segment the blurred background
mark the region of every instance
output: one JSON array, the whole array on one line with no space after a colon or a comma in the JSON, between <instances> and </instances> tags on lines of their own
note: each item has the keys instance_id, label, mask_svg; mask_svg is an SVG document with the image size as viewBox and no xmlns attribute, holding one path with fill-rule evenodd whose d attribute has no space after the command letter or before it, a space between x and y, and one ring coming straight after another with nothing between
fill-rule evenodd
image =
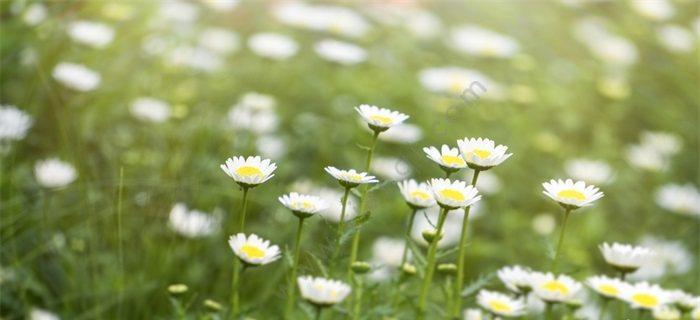
<instances>
[{"instance_id":1,"label":"blurred background","mask_svg":"<svg viewBox=\"0 0 700 320\"><path fill-rule=\"evenodd\" d=\"M386 182L368 198L373 220L366 224L359 258L375 263L366 301L379 301L402 249L405 216L410 213L393 182L409 178L421 180L444 175L422 152L424 146L454 145L463 137L487 137L507 146L515 155L502 165L481 175L477 186L484 195L471 225L467 281L487 277L503 265L518 264L545 269L561 216L560 208L542 194L541 183L553 178L576 178L599 186L606 196L593 207L575 212L566 238L563 270L577 278L609 272L597 248L603 241L642 244L660 253L655 265L640 270L631 277L693 291L700 287L700 207L698 158L700 2L692 0L581 1L317 1L303 2L222 0L94 1L38 1L0 0L0 153L1 169L0 236L0 317L8 319L57 315L65 319L122 319L167 318L173 315L166 288L175 282L188 285L191 315L206 315L205 298L224 304L228 300L232 253L227 243L242 198L237 186L217 167L231 156L262 155L279 165L274 179L251 192L248 229L285 249L292 246L296 220L276 199L289 191L316 193L333 205L322 216L309 219L300 274L320 275L319 263L327 256L339 210L340 188L322 167L361 168L371 135L353 108L364 102L410 114L407 124L381 135L371 172ZM245 280L242 297L252 317L274 319L283 307L286 265L282 262L256 269ZM378 318L382 311L380 304L368 303L367 319ZM470 179L470 171L459 173L461 179ZM493 279L484 284L496 288L500 285ZM460 226L460 214L450 223Z\"/></svg>"}]
</instances>

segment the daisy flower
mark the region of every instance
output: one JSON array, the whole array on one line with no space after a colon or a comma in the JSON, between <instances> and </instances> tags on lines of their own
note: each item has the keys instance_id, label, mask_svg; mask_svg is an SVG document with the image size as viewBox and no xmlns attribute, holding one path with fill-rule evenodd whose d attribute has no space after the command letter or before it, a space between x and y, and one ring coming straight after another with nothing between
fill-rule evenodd
<instances>
[{"instance_id":1,"label":"daisy flower","mask_svg":"<svg viewBox=\"0 0 700 320\"><path fill-rule=\"evenodd\" d=\"M377 183L378 181L375 177L368 174L364 172L358 172L353 169L347 170L342 170L331 166L325 167L325 171L338 180L341 185L346 188L353 188L361 184Z\"/></svg>"},{"instance_id":2,"label":"daisy flower","mask_svg":"<svg viewBox=\"0 0 700 320\"><path fill-rule=\"evenodd\" d=\"M475 170L487 170L502 163L512 155L512 153L506 154L508 147L501 145L496 146L494 141L483 138L465 138L458 141L458 145L461 152L469 167Z\"/></svg>"},{"instance_id":3,"label":"daisy flower","mask_svg":"<svg viewBox=\"0 0 700 320\"><path fill-rule=\"evenodd\" d=\"M604 194L596 187L592 185L586 186L585 182L581 181L574 182L573 180L567 179L566 181L553 179L548 182L543 183L544 190L543 193L560 204L563 207L568 210L572 210L588 206L597 200L603 197Z\"/></svg>"},{"instance_id":4,"label":"daisy flower","mask_svg":"<svg viewBox=\"0 0 700 320\"><path fill-rule=\"evenodd\" d=\"M188 238L196 238L211 235L219 230L221 222L221 216L216 214L212 215L196 210L189 210L184 203L177 203L172 209L169 214L168 226L174 231Z\"/></svg>"},{"instance_id":5,"label":"daisy flower","mask_svg":"<svg viewBox=\"0 0 700 320\"><path fill-rule=\"evenodd\" d=\"M496 32L473 25L466 25L457 28L451 32L451 44L453 48L466 54L474 56L486 57L507 58L511 57L519 52L519 45L514 39Z\"/></svg>"},{"instance_id":6,"label":"daisy flower","mask_svg":"<svg viewBox=\"0 0 700 320\"><path fill-rule=\"evenodd\" d=\"M114 37L114 30L109 26L105 24L91 21L73 21L67 27L67 31L70 38L77 42L96 48L100 49L104 48L111 43Z\"/></svg>"},{"instance_id":7,"label":"daisy flower","mask_svg":"<svg viewBox=\"0 0 700 320\"><path fill-rule=\"evenodd\" d=\"M560 275L556 276L550 273L533 273L531 280L532 291L542 300L549 303L555 303L557 302L566 303L574 301L582 286L581 284L568 276L564 275Z\"/></svg>"},{"instance_id":8,"label":"daisy flower","mask_svg":"<svg viewBox=\"0 0 700 320\"><path fill-rule=\"evenodd\" d=\"M565 170L568 175L575 179L584 181L588 183L600 185L605 184L609 184L613 179L613 169L605 162L597 160L585 159L572 159L574 160L567 161L565 165Z\"/></svg>"},{"instance_id":9,"label":"daisy flower","mask_svg":"<svg viewBox=\"0 0 700 320\"><path fill-rule=\"evenodd\" d=\"M379 136L380 140L387 142L402 144L412 144L417 142L422 139L423 134L423 130L418 126L411 124L403 123L392 127L392 130L384 132L383 134Z\"/></svg>"},{"instance_id":10,"label":"daisy flower","mask_svg":"<svg viewBox=\"0 0 700 320\"><path fill-rule=\"evenodd\" d=\"M70 164L54 158L50 158L42 161L38 161L35 166L34 171L37 182L42 186L48 188L59 188L64 187L75 181L78 175L76 169Z\"/></svg>"},{"instance_id":11,"label":"daisy flower","mask_svg":"<svg viewBox=\"0 0 700 320\"><path fill-rule=\"evenodd\" d=\"M590 277L586 280L586 283L592 290L606 298L619 298L626 286L630 285L616 278L610 278L606 276L594 276Z\"/></svg>"},{"instance_id":12,"label":"daisy flower","mask_svg":"<svg viewBox=\"0 0 700 320\"><path fill-rule=\"evenodd\" d=\"M666 184L659 188L655 198L657 205L667 210L684 215L700 217L700 192L691 184L680 185L678 184Z\"/></svg>"},{"instance_id":13,"label":"daisy flower","mask_svg":"<svg viewBox=\"0 0 700 320\"><path fill-rule=\"evenodd\" d=\"M130 110L133 116L141 120L156 123L162 123L168 120L171 115L171 108L169 104L163 101L154 98L146 97L139 97L131 105Z\"/></svg>"},{"instance_id":14,"label":"daisy flower","mask_svg":"<svg viewBox=\"0 0 700 320\"><path fill-rule=\"evenodd\" d=\"M86 92L91 91L97 88L101 82L101 78L100 74L90 69L83 65L66 62L61 62L55 66L52 72L53 78L65 86L74 90L82 92Z\"/></svg>"},{"instance_id":15,"label":"daisy flower","mask_svg":"<svg viewBox=\"0 0 700 320\"><path fill-rule=\"evenodd\" d=\"M248 41L248 45L251 51L252 51L259 56L275 60L287 60L296 54L299 46L293 39L284 35L275 33L259 33L250 37Z\"/></svg>"},{"instance_id":16,"label":"daisy flower","mask_svg":"<svg viewBox=\"0 0 700 320\"><path fill-rule=\"evenodd\" d=\"M261 238L254 234L250 234L247 238L244 233L239 233L230 237L229 244L236 255L243 263L249 266L255 266L268 264L275 261L281 257L281 251L277 245L270 246L270 242Z\"/></svg>"},{"instance_id":17,"label":"daisy flower","mask_svg":"<svg viewBox=\"0 0 700 320\"><path fill-rule=\"evenodd\" d=\"M627 286L626 286L621 296L624 300L628 302L633 309L641 309L652 310L662 306L669 302L669 297L668 293L657 285L646 282L642 282Z\"/></svg>"},{"instance_id":18,"label":"daisy flower","mask_svg":"<svg viewBox=\"0 0 700 320\"><path fill-rule=\"evenodd\" d=\"M688 312L696 307L700 307L700 297L692 295L680 289L668 291L669 295L669 303L671 303L678 307L678 308L684 312Z\"/></svg>"},{"instance_id":19,"label":"daisy flower","mask_svg":"<svg viewBox=\"0 0 700 320\"><path fill-rule=\"evenodd\" d=\"M32 308L29 312L28 319L31 320L60 320L59 316L49 311L42 309L36 308Z\"/></svg>"},{"instance_id":20,"label":"daisy flower","mask_svg":"<svg viewBox=\"0 0 700 320\"><path fill-rule=\"evenodd\" d=\"M481 309L477 309L471 308L469 309L465 309L463 313L463 318L466 320L482 320L486 318L486 315L483 313Z\"/></svg>"},{"instance_id":21,"label":"daisy flower","mask_svg":"<svg viewBox=\"0 0 700 320\"><path fill-rule=\"evenodd\" d=\"M351 291L350 286L340 281L327 279L319 277L303 276L297 278L297 282L302 298L319 307L328 307L341 302L348 296Z\"/></svg>"},{"instance_id":22,"label":"daisy flower","mask_svg":"<svg viewBox=\"0 0 700 320\"><path fill-rule=\"evenodd\" d=\"M650 260L635 272L630 274L630 278L636 280L652 280L674 275L682 275L690 271L694 263L693 253L684 246L683 242L679 241L666 240L659 238L649 236L645 236L638 244L642 246L651 249L655 254L654 258Z\"/></svg>"},{"instance_id":23,"label":"daisy flower","mask_svg":"<svg viewBox=\"0 0 700 320\"><path fill-rule=\"evenodd\" d=\"M314 47L315 52L322 58L326 60L344 65L354 65L362 62L367 59L367 52L363 48L351 43L330 39L326 39L316 43Z\"/></svg>"},{"instance_id":24,"label":"daisy flower","mask_svg":"<svg viewBox=\"0 0 700 320\"><path fill-rule=\"evenodd\" d=\"M415 209L421 209L433 206L436 204L435 199L434 199L430 188L428 184L423 182L419 183L412 179L397 183L399 189L407 204L411 207Z\"/></svg>"},{"instance_id":25,"label":"daisy flower","mask_svg":"<svg viewBox=\"0 0 700 320\"><path fill-rule=\"evenodd\" d=\"M427 90L432 92L453 95L460 95L465 99L483 98L489 100L502 100L504 96L505 92L504 86L479 71L451 66L441 67L423 69L418 75L421 85Z\"/></svg>"},{"instance_id":26,"label":"daisy flower","mask_svg":"<svg viewBox=\"0 0 700 320\"><path fill-rule=\"evenodd\" d=\"M481 199L481 195L478 195L478 190L472 186L463 181L458 180L452 181L448 179L431 179L430 186L434 197L439 205L444 208L450 210L454 210L458 208L467 207L473 204Z\"/></svg>"},{"instance_id":27,"label":"daisy flower","mask_svg":"<svg viewBox=\"0 0 700 320\"><path fill-rule=\"evenodd\" d=\"M447 145L442 145L441 150L439 150L433 146L422 148L427 157L436 163L448 174L456 172L463 168L466 168L467 164L462 157L461 157L457 148L451 148Z\"/></svg>"},{"instance_id":28,"label":"daisy flower","mask_svg":"<svg viewBox=\"0 0 700 320\"><path fill-rule=\"evenodd\" d=\"M9 141L11 140L16 141L24 139L29 129L33 124L33 120L31 116L25 112L11 105L0 105L0 141Z\"/></svg>"},{"instance_id":29,"label":"daisy flower","mask_svg":"<svg viewBox=\"0 0 700 320\"><path fill-rule=\"evenodd\" d=\"M258 156L245 158L241 156L227 159L225 164L220 165L221 169L238 184L245 188L251 188L263 183L274 177L273 173L277 168L275 163L273 163L268 159L263 159Z\"/></svg>"},{"instance_id":30,"label":"daisy flower","mask_svg":"<svg viewBox=\"0 0 700 320\"><path fill-rule=\"evenodd\" d=\"M531 283L530 278L532 272L518 265L513 266L500 268L497 273L498 278L502 281L507 288L517 294L526 293L531 290Z\"/></svg>"},{"instance_id":31,"label":"daisy flower","mask_svg":"<svg viewBox=\"0 0 700 320\"><path fill-rule=\"evenodd\" d=\"M692 320L700 320L700 306L699 306L695 308L690 312Z\"/></svg>"},{"instance_id":32,"label":"daisy flower","mask_svg":"<svg viewBox=\"0 0 700 320\"><path fill-rule=\"evenodd\" d=\"M301 218L309 217L326 208L325 202L320 198L316 196L299 194L295 192L289 193L291 194L281 196L278 199L285 207L289 209L297 216Z\"/></svg>"},{"instance_id":33,"label":"daisy flower","mask_svg":"<svg viewBox=\"0 0 700 320\"><path fill-rule=\"evenodd\" d=\"M647 0L630 0L630 5L634 11L635 11L640 15L648 19L656 21L661 21L666 20L674 16L675 10L673 6L669 1L665 0L645 1Z\"/></svg>"},{"instance_id":34,"label":"daisy flower","mask_svg":"<svg viewBox=\"0 0 700 320\"><path fill-rule=\"evenodd\" d=\"M363 104L355 108L356 110L371 129L377 133L385 131L392 127L400 124L409 118L409 116L399 112L371 105Z\"/></svg>"},{"instance_id":35,"label":"daisy flower","mask_svg":"<svg viewBox=\"0 0 700 320\"><path fill-rule=\"evenodd\" d=\"M667 306L660 306L662 307L655 308L652 313L653 316L655 320L680 320L682 315L682 313L677 309L673 307Z\"/></svg>"},{"instance_id":36,"label":"daisy flower","mask_svg":"<svg viewBox=\"0 0 700 320\"><path fill-rule=\"evenodd\" d=\"M630 245L615 243L611 245L604 243L599 247L607 263L624 273L628 273L633 272L643 266L655 256L654 251L644 247L638 247Z\"/></svg>"},{"instance_id":37,"label":"daisy flower","mask_svg":"<svg viewBox=\"0 0 700 320\"><path fill-rule=\"evenodd\" d=\"M504 294L485 290L480 290L477 296L477 303L492 314L504 317L518 317L525 313L525 304L519 299L514 299Z\"/></svg>"}]
</instances>

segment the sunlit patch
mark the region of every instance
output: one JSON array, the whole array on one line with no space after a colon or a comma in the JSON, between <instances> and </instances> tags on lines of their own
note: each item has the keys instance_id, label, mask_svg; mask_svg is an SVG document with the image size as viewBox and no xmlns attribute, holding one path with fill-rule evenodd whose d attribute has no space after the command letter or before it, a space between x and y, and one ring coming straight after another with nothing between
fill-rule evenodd
<instances>
[{"instance_id":1,"label":"sunlit patch","mask_svg":"<svg viewBox=\"0 0 700 320\"><path fill-rule=\"evenodd\" d=\"M259 176L263 176L264 175L262 171L258 168L253 166L242 166L235 170L235 172L239 175L245 177Z\"/></svg>"},{"instance_id":2,"label":"sunlit patch","mask_svg":"<svg viewBox=\"0 0 700 320\"><path fill-rule=\"evenodd\" d=\"M613 296L617 296L619 293L619 291L615 286L607 284L603 284L598 287L598 289L599 291L607 295Z\"/></svg>"},{"instance_id":3,"label":"sunlit patch","mask_svg":"<svg viewBox=\"0 0 700 320\"><path fill-rule=\"evenodd\" d=\"M444 197L451 200L460 202L465 200L465 199L464 195L460 192L456 190L450 189L444 189L440 191L440 194Z\"/></svg>"},{"instance_id":4,"label":"sunlit patch","mask_svg":"<svg viewBox=\"0 0 700 320\"><path fill-rule=\"evenodd\" d=\"M557 196L561 198L579 200L581 201L586 200L586 196L581 192L576 190L571 189L567 189L561 191L557 193Z\"/></svg>"},{"instance_id":5,"label":"sunlit patch","mask_svg":"<svg viewBox=\"0 0 700 320\"><path fill-rule=\"evenodd\" d=\"M558 292L562 294L568 294L569 290L567 286L561 282L557 281L549 281L542 285L542 286L545 290L554 292Z\"/></svg>"},{"instance_id":6,"label":"sunlit patch","mask_svg":"<svg viewBox=\"0 0 700 320\"><path fill-rule=\"evenodd\" d=\"M632 300L636 303L644 307L649 308L653 308L659 305L659 300L654 296L650 294L644 293L639 293L632 296Z\"/></svg>"},{"instance_id":7,"label":"sunlit patch","mask_svg":"<svg viewBox=\"0 0 700 320\"><path fill-rule=\"evenodd\" d=\"M507 313L512 311L512 309L509 305L497 300L492 300L488 302L489 307L496 312Z\"/></svg>"},{"instance_id":8,"label":"sunlit patch","mask_svg":"<svg viewBox=\"0 0 700 320\"><path fill-rule=\"evenodd\" d=\"M416 191L411 192L411 196L423 200L428 200L430 199L430 195L427 193L423 191L419 190L414 190Z\"/></svg>"},{"instance_id":9,"label":"sunlit patch","mask_svg":"<svg viewBox=\"0 0 700 320\"><path fill-rule=\"evenodd\" d=\"M481 159L483 159L487 158L491 155L491 151L490 150L478 149L474 149L472 152L473 155Z\"/></svg>"},{"instance_id":10,"label":"sunlit patch","mask_svg":"<svg viewBox=\"0 0 700 320\"><path fill-rule=\"evenodd\" d=\"M382 125L386 125L384 126L390 125L393 123L393 119L389 117L380 115L373 115L369 117L370 119L379 123Z\"/></svg>"},{"instance_id":11,"label":"sunlit patch","mask_svg":"<svg viewBox=\"0 0 700 320\"><path fill-rule=\"evenodd\" d=\"M241 251L245 254L250 258L262 258L265 256L265 252L259 248L251 245L246 244L241 247Z\"/></svg>"},{"instance_id":12,"label":"sunlit patch","mask_svg":"<svg viewBox=\"0 0 700 320\"><path fill-rule=\"evenodd\" d=\"M461 166L466 165L464 161L461 157L457 156L446 155L442 155L441 158L442 162L446 164L447 165Z\"/></svg>"}]
</instances>

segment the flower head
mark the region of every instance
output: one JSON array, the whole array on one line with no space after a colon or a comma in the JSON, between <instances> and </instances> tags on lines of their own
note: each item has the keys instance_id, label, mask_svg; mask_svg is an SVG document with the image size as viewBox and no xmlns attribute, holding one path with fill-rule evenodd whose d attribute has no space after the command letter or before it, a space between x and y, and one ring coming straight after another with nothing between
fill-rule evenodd
<instances>
[{"instance_id":1,"label":"flower head","mask_svg":"<svg viewBox=\"0 0 700 320\"><path fill-rule=\"evenodd\" d=\"M615 268L623 272L627 273L635 271L650 261L655 255L653 250L643 247L638 247L630 245L615 243L611 245L604 243L599 247L607 263L611 265Z\"/></svg>"},{"instance_id":2,"label":"flower head","mask_svg":"<svg viewBox=\"0 0 700 320\"><path fill-rule=\"evenodd\" d=\"M106 47L111 42L114 37L114 30L109 26L102 23L90 21L73 21L67 27L67 31L70 38L77 42L96 48L101 49Z\"/></svg>"},{"instance_id":3,"label":"flower head","mask_svg":"<svg viewBox=\"0 0 700 320\"><path fill-rule=\"evenodd\" d=\"M11 105L0 105L0 141L11 140L21 140L25 137L28 130L33 125L33 120L31 116L25 112Z\"/></svg>"},{"instance_id":4,"label":"flower head","mask_svg":"<svg viewBox=\"0 0 700 320\"><path fill-rule=\"evenodd\" d=\"M678 307L681 311L688 312L697 307L700 307L700 296L695 296L684 291L679 289L675 289L677 290L672 290L668 291L669 297L669 303L671 303Z\"/></svg>"},{"instance_id":5,"label":"flower head","mask_svg":"<svg viewBox=\"0 0 700 320\"><path fill-rule=\"evenodd\" d=\"M344 65L354 65L362 62L367 59L367 53L363 48L351 43L336 40L326 39L316 43L314 47L315 52L322 58L326 60Z\"/></svg>"},{"instance_id":6,"label":"flower head","mask_svg":"<svg viewBox=\"0 0 700 320\"><path fill-rule=\"evenodd\" d=\"M434 147L426 147L422 149L426 153L427 157L439 165L444 171L448 173L452 173L467 167L467 164L462 157L461 157L457 148L451 148L447 145L442 145L440 150Z\"/></svg>"},{"instance_id":7,"label":"flower head","mask_svg":"<svg viewBox=\"0 0 700 320\"><path fill-rule=\"evenodd\" d=\"M348 295L351 291L350 286L340 281L327 279L319 277L315 278L310 276L303 276L297 278L298 285L302 298L315 305L321 307L327 307L342 302Z\"/></svg>"},{"instance_id":8,"label":"flower head","mask_svg":"<svg viewBox=\"0 0 700 320\"><path fill-rule=\"evenodd\" d=\"M437 203L442 207L451 210L464 207L468 207L481 199L481 195L478 195L478 190L472 186L463 181L458 180L452 181L448 179L432 179L430 182L430 186Z\"/></svg>"},{"instance_id":9,"label":"flower head","mask_svg":"<svg viewBox=\"0 0 700 320\"><path fill-rule=\"evenodd\" d=\"M497 271L497 276L504 284L508 289L516 293L528 293L531 289L531 283L530 279L532 272L518 265L513 265L515 266L504 267Z\"/></svg>"},{"instance_id":10,"label":"flower head","mask_svg":"<svg viewBox=\"0 0 700 320\"><path fill-rule=\"evenodd\" d=\"M604 194L596 187L592 185L586 186L585 182L581 181L574 182L573 180L569 179L565 181L558 179L543 183L544 190L543 193L560 204L564 208L572 210L591 205L595 201L603 197Z\"/></svg>"},{"instance_id":11,"label":"flower head","mask_svg":"<svg viewBox=\"0 0 700 320\"><path fill-rule=\"evenodd\" d=\"M284 35L275 33L259 33L251 36L248 40L248 47L256 54L263 57L275 60L285 60L295 55L298 50L298 44L292 39Z\"/></svg>"},{"instance_id":12,"label":"flower head","mask_svg":"<svg viewBox=\"0 0 700 320\"><path fill-rule=\"evenodd\" d=\"M430 207L435 205L436 203L429 186L427 183L418 183L412 179L410 180L405 180L401 182L397 183L399 189L407 204L413 208L418 209Z\"/></svg>"},{"instance_id":13,"label":"flower head","mask_svg":"<svg viewBox=\"0 0 700 320\"><path fill-rule=\"evenodd\" d=\"M597 160L585 159L574 159L566 162L565 169L566 173L570 175L572 178L594 184L601 185L610 183L613 179L614 174L612 169L606 162Z\"/></svg>"},{"instance_id":14,"label":"flower head","mask_svg":"<svg viewBox=\"0 0 700 320\"><path fill-rule=\"evenodd\" d=\"M281 196L278 199L283 205L289 209L296 215L301 218L305 218L310 216L326 208L325 202L320 198L316 196L299 194L295 192L289 193L291 194Z\"/></svg>"},{"instance_id":15,"label":"flower head","mask_svg":"<svg viewBox=\"0 0 700 320\"><path fill-rule=\"evenodd\" d=\"M55 66L52 73L53 78L65 86L74 90L82 92L86 92L94 90L99 86L101 79L100 74L82 65L68 62L62 62Z\"/></svg>"},{"instance_id":16,"label":"flower head","mask_svg":"<svg viewBox=\"0 0 700 320\"><path fill-rule=\"evenodd\" d=\"M677 309L673 307L669 306L660 306L662 307L655 308L652 312L652 314L655 320L680 320L682 315L682 313Z\"/></svg>"},{"instance_id":17,"label":"flower head","mask_svg":"<svg viewBox=\"0 0 700 320\"><path fill-rule=\"evenodd\" d=\"M378 181L375 177L368 174L364 172L358 172L353 169L347 170L343 170L330 166L325 168L325 171L338 180L340 184L344 187L349 188L353 188L361 184L377 183Z\"/></svg>"},{"instance_id":18,"label":"flower head","mask_svg":"<svg viewBox=\"0 0 700 320\"><path fill-rule=\"evenodd\" d=\"M399 112L371 105L363 104L355 108L356 110L372 130L376 132L383 132L394 126L398 125L404 122L409 116Z\"/></svg>"},{"instance_id":19,"label":"flower head","mask_svg":"<svg viewBox=\"0 0 700 320\"><path fill-rule=\"evenodd\" d=\"M484 290L480 290L477 296L477 303L483 308L489 311L490 313L505 317L518 317L525 313L525 306L522 300L513 298L501 293Z\"/></svg>"},{"instance_id":20,"label":"flower head","mask_svg":"<svg viewBox=\"0 0 700 320\"><path fill-rule=\"evenodd\" d=\"M241 261L248 265L255 266L268 264L275 261L281 257L281 251L277 245L270 246L270 242L261 238L254 234L250 234L247 238L244 233L239 233L230 237L229 244L236 255Z\"/></svg>"},{"instance_id":21,"label":"flower head","mask_svg":"<svg viewBox=\"0 0 700 320\"><path fill-rule=\"evenodd\" d=\"M273 173L277 168L275 163L273 163L268 159L263 159L258 156L251 156L247 158L240 156L227 159L225 164L220 165L221 169L238 184L245 188L251 188L263 183L274 177Z\"/></svg>"},{"instance_id":22,"label":"flower head","mask_svg":"<svg viewBox=\"0 0 700 320\"><path fill-rule=\"evenodd\" d=\"M457 28L452 32L451 39L451 45L457 50L469 55L475 56L486 57L508 58L513 56L519 52L519 45L514 39L496 32L473 25L466 25Z\"/></svg>"},{"instance_id":23,"label":"flower head","mask_svg":"<svg viewBox=\"0 0 700 320\"><path fill-rule=\"evenodd\" d=\"M170 211L168 224L171 229L180 234L186 237L193 238L201 237L210 235L216 232L220 228L221 218L219 215L211 215L195 210L188 210L185 204L181 203L177 203Z\"/></svg>"},{"instance_id":24,"label":"flower head","mask_svg":"<svg viewBox=\"0 0 700 320\"><path fill-rule=\"evenodd\" d=\"M691 184L682 185L674 184L668 184L661 187L656 193L656 203L661 207L672 212L684 215L695 216L700 218L700 192Z\"/></svg>"},{"instance_id":25,"label":"flower head","mask_svg":"<svg viewBox=\"0 0 700 320\"><path fill-rule=\"evenodd\" d=\"M498 165L508 159L513 153L507 153L508 147L501 145L496 146L494 141L482 138L466 138L458 141L458 146L463 156L470 168L481 170L486 170Z\"/></svg>"},{"instance_id":26,"label":"flower head","mask_svg":"<svg viewBox=\"0 0 700 320\"><path fill-rule=\"evenodd\" d=\"M51 158L37 162L34 169L36 179L41 186L48 188L58 188L66 186L74 181L78 176L76 169L70 164L62 161L55 158Z\"/></svg>"},{"instance_id":27,"label":"flower head","mask_svg":"<svg viewBox=\"0 0 700 320\"><path fill-rule=\"evenodd\" d=\"M626 286L621 296L624 300L628 302L633 309L643 309L652 310L664 305L669 301L669 297L668 293L657 285L646 283L648 282L640 282L632 285Z\"/></svg>"},{"instance_id":28,"label":"flower head","mask_svg":"<svg viewBox=\"0 0 700 320\"><path fill-rule=\"evenodd\" d=\"M133 116L134 116L140 120L156 123L162 123L168 120L171 115L171 108L169 104L163 101L154 98L146 97L140 97L131 104L130 110Z\"/></svg>"},{"instance_id":29,"label":"flower head","mask_svg":"<svg viewBox=\"0 0 700 320\"><path fill-rule=\"evenodd\" d=\"M609 298L619 298L622 293L629 284L616 278L610 278L606 276L594 276L590 277L586 280L586 284L594 291L604 297Z\"/></svg>"},{"instance_id":30,"label":"flower head","mask_svg":"<svg viewBox=\"0 0 700 320\"><path fill-rule=\"evenodd\" d=\"M582 288L581 284L568 276L564 275L556 275L549 273L533 273L531 280L532 291L541 299L551 303L556 302L567 303L575 300L577 295Z\"/></svg>"}]
</instances>

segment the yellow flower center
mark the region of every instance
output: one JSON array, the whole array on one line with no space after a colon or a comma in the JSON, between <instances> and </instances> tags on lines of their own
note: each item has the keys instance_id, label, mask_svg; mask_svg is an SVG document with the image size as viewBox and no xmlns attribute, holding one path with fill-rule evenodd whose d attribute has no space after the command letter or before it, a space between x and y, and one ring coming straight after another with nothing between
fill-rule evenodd
<instances>
[{"instance_id":1,"label":"yellow flower center","mask_svg":"<svg viewBox=\"0 0 700 320\"><path fill-rule=\"evenodd\" d=\"M393 123L393 119L389 117L380 115L373 115L369 117L370 119L380 123L382 125L387 126L392 124Z\"/></svg>"},{"instance_id":2,"label":"yellow flower center","mask_svg":"<svg viewBox=\"0 0 700 320\"><path fill-rule=\"evenodd\" d=\"M456 190L452 189L444 189L440 191L440 194L444 197L451 200L460 202L465 200L465 199L464 195L460 192Z\"/></svg>"},{"instance_id":3,"label":"yellow flower center","mask_svg":"<svg viewBox=\"0 0 700 320\"><path fill-rule=\"evenodd\" d=\"M242 166L235 170L235 172L239 175L244 177L259 176L263 176L263 172L258 168L253 166Z\"/></svg>"},{"instance_id":4,"label":"yellow flower center","mask_svg":"<svg viewBox=\"0 0 700 320\"><path fill-rule=\"evenodd\" d=\"M480 149L474 149L471 153L481 159L483 159L487 158L491 155L491 151L490 150Z\"/></svg>"},{"instance_id":5,"label":"yellow flower center","mask_svg":"<svg viewBox=\"0 0 700 320\"><path fill-rule=\"evenodd\" d=\"M430 195L427 193L423 191L420 190L416 190L410 193L412 194L409 194L413 197L418 198L422 200L428 200L430 199Z\"/></svg>"},{"instance_id":6,"label":"yellow flower center","mask_svg":"<svg viewBox=\"0 0 700 320\"><path fill-rule=\"evenodd\" d=\"M344 175L344 176L347 181L355 182L359 182L362 180L362 176L360 174L356 174L348 173Z\"/></svg>"},{"instance_id":7,"label":"yellow flower center","mask_svg":"<svg viewBox=\"0 0 700 320\"><path fill-rule=\"evenodd\" d=\"M308 209L312 209L316 207L315 206L311 201L298 201L294 203L293 202L293 207L298 208Z\"/></svg>"},{"instance_id":8,"label":"yellow flower center","mask_svg":"<svg viewBox=\"0 0 700 320\"><path fill-rule=\"evenodd\" d=\"M634 295L633 294L632 299L633 301L642 306L648 308L653 308L657 306L659 302L657 298L654 296L650 294L644 293L638 293Z\"/></svg>"},{"instance_id":9,"label":"yellow flower center","mask_svg":"<svg viewBox=\"0 0 700 320\"><path fill-rule=\"evenodd\" d=\"M446 165L459 166L464 166L465 164L464 160L461 157L457 156L446 155L442 155L441 158L442 162Z\"/></svg>"},{"instance_id":10,"label":"yellow flower center","mask_svg":"<svg viewBox=\"0 0 700 320\"><path fill-rule=\"evenodd\" d=\"M570 291L569 290L567 286L561 282L555 280L547 282L541 287L548 291L553 291L558 292L562 294L566 294Z\"/></svg>"},{"instance_id":11,"label":"yellow flower center","mask_svg":"<svg viewBox=\"0 0 700 320\"><path fill-rule=\"evenodd\" d=\"M252 258L262 258L265 256L265 252L259 248L255 246L247 244L246 244L241 247L241 250L247 257Z\"/></svg>"},{"instance_id":12,"label":"yellow flower center","mask_svg":"<svg viewBox=\"0 0 700 320\"><path fill-rule=\"evenodd\" d=\"M465 85L465 81L460 76L456 75L450 75L450 80L449 89L452 93L459 94L464 90Z\"/></svg>"},{"instance_id":13,"label":"yellow flower center","mask_svg":"<svg viewBox=\"0 0 700 320\"><path fill-rule=\"evenodd\" d=\"M599 286L598 289L601 293L612 296L616 296L619 294L619 290L614 286L609 284L603 284Z\"/></svg>"},{"instance_id":14,"label":"yellow flower center","mask_svg":"<svg viewBox=\"0 0 700 320\"><path fill-rule=\"evenodd\" d=\"M580 200L581 201L586 200L586 196L581 192L576 190L571 189L567 189L561 191L557 193L557 196L561 198L570 199Z\"/></svg>"},{"instance_id":15,"label":"yellow flower center","mask_svg":"<svg viewBox=\"0 0 700 320\"><path fill-rule=\"evenodd\" d=\"M502 313L507 313L512 311L512 308L507 304L497 300L492 300L488 302L489 307L494 311Z\"/></svg>"}]
</instances>

